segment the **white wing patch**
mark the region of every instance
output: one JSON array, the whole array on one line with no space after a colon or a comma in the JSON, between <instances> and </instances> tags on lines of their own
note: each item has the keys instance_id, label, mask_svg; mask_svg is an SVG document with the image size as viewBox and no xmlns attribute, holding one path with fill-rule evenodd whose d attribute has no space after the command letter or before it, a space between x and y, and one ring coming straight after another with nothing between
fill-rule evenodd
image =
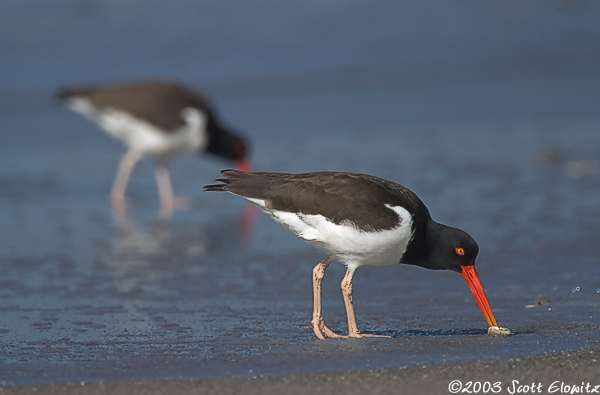
<instances>
[{"instance_id":1,"label":"white wing patch","mask_svg":"<svg viewBox=\"0 0 600 395\"><path fill-rule=\"evenodd\" d=\"M200 151L208 145L208 136L206 132L207 117L199 110L192 107L184 108L181 113L182 118L185 122L185 125L170 133L165 133L150 123L132 116L126 112L110 108L98 110L85 98L75 98L68 101L69 108L94 121L111 136L121 141L131 150L144 154L160 157L166 157L182 153Z\"/></svg>"},{"instance_id":2,"label":"white wing patch","mask_svg":"<svg viewBox=\"0 0 600 395\"><path fill-rule=\"evenodd\" d=\"M343 221L339 224L335 224L323 216L279 211L267 208L264 200L260 199L245 198L277 222L281 224L312 245L332 256L337 260L345 264L352 270L364 265L381 266L390 265L399 263L412 237L412 217L408 211L400 206L384 205L395 213L399 216L399 224L391 229L365 232L361 230L350 220Z\"/></svg>"},{"instance_id":3,"label":"white wing patch","mask_svg":"<svg viewBox=\"0 0 600 395\"><path fill-rule=\"evenodd\" d=\"M298 236L308 241L314 239L319 235L315 228L309 225L305 220L307 216L300 214L274 210L267 208L264 200L244 197L247 200L252 203L263 212L274 220L287 228Z\"/></svg>"}]
</instances>

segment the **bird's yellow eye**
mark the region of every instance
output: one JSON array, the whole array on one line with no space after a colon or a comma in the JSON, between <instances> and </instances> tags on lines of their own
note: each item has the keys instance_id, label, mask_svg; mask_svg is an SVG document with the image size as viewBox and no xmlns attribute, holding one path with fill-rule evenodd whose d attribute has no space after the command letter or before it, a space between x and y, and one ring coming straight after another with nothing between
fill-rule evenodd
<instances>
[{"instance_id":1,"label":"bird's yellow eye","mask_svg":"<svg viewBox=\"0 0 600 395\"><path fill-rule=\"evenodd\" d=\"M464 256L465 252L464 248L458 247L456 248L455 249L456 254L460 256Z\"/></svg>"}]
</instances>

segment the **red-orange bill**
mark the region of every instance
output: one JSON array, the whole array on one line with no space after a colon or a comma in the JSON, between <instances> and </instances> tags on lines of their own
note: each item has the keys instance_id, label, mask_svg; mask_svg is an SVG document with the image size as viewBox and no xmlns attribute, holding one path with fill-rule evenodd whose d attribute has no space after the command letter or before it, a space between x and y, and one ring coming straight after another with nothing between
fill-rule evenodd
<instances>
[{"instance_id":1,"label":"red-orange bill","mask_svg":"<svg viewBox=\"0 0 600 395\"><path fill-rule=\"evenodd\" d=\"M250 162L243 158L241 159L236 160L235 165L238 170L245 172L252 172L253 170L252 166L251 166Z\"/></svg>"},{"instance_id":2,"label":"red-orange bill","mask_svg":"<svg viewBox=\"0 0 600 395\"><path fill-rule=\"evenodd\" d=\"M463 266L462 275L465 279L469 287L472 292L475 299L490 327L491 326L497 326L495 318L475 268L475 266Z\"/></svg>"}]
</instances>

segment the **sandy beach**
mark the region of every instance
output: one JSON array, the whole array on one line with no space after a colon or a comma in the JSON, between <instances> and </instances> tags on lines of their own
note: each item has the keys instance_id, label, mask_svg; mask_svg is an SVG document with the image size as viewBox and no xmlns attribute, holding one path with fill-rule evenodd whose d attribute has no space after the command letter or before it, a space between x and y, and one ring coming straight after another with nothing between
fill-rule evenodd
<instances>
[{"instance_id":1,"label":"sandy beach","mask_svg":"<svg viewBox=\"0 0 600 395\"><path fill-rule=\"evenodd\" d=\"M600 351L589 350L492 362L418 367L396 370L346 371L324 374L320 373L277 377L260 377L248 379L231 378L226 379L182 380L129 382L18 387L0 387L0 392L9 395L32 394L80 394L84 395L107 394L121 395L186 394L287 394L291 395L313 393L344 394L353 395L368 394L439 394L462 393L494 393L505 394L526 393L551 394L580 393L598 393L600 389Z\"/></svg>"}]
</instances>

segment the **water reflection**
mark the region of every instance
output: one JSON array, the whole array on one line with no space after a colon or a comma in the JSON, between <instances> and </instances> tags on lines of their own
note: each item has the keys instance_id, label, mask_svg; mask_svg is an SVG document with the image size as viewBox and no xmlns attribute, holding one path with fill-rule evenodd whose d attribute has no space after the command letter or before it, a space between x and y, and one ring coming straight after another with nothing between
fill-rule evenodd
<instances>
[{"instance_id":1,"label":"water reflection","mask_svg":"<svg viewBox=\"0 0 600 395\"><path fill-rule=\"evenodd\" d=\"M192 257L199 257L206 256L208 247L206 231L203 224L195 224L192 230L182 223L174 223L171 218L159 217L157 221L146 224L138 224L123 212L115 212L113 216L116 226L113 235L110 240L110 250L116 257L144 257L174 254Z\"/></svg>"},{"instance_id":2,"label":"water reflection","mask_svg":"<svg viewBox=\"0 0 600 395\"><path fill-rule=\"evenodd\" d=\"M244 251L251 247L253 230L258 214L258 210L249 204L236 216L235 212L227 213L227 216L222 216L217 213L202 212L198 215L189 215L185 219L159 215L156 219L146 222L135 220L125 212L113 212L113 218L115 226L108 240L110 255L120 261L122 265L138 263L149 260L160 259L170 260L181 258L199 260L230 253L234 251Z\"/></svg>"}]
</instances>

